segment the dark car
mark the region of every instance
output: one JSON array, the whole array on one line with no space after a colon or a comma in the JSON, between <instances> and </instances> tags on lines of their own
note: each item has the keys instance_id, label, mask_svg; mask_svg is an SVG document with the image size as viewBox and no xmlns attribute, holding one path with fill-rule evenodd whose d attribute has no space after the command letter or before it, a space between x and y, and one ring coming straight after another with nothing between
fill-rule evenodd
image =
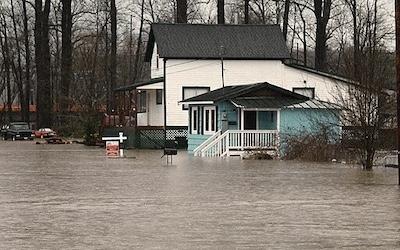
<instances>
[{"instance_id":1,"label":"dark car","mask_svg":"<svg viewBox=\"0 0 400 250\"><path fill-rule=\"evenodd\" d=\"M4 140L9 140L7 139L16 140L33 140L34 136L35 136L34 132L30 129L29 124L25 122L14 122L9 124L2 128L2 135Z\"/></svg>"}]
</instances>

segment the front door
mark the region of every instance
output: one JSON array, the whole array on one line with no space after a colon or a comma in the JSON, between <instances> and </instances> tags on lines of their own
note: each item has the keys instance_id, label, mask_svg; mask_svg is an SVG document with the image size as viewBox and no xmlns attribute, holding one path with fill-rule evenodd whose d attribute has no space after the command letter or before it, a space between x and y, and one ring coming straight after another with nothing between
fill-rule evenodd
<instances>
[{"instance_id":1,"label":"front door","mask_svg":"<svg viewBox=\"0 0 400 250\"><path fill-rule=\"evenodd\" d=\"M256 111L244 111L244 130L257 130L257 115Z\"/></svg>"}]
</instances>

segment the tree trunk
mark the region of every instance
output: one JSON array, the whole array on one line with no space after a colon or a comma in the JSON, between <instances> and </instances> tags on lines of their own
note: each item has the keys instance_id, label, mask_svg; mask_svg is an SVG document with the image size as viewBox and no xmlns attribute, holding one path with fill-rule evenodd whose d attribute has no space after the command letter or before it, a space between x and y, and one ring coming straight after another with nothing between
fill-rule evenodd
<instances>
[{"instance_id":1,"label":"tree trunk","mask_svg":"<svg viewBox=\"0 0 400 250\"><path fill-rule=\"evenodd\" d=\"M8 38L6 21L4 15L0 18L0 23L3 27L3 31L4 43L0 36L0 44L2 48L3 59L4 61L5 81L7 97L7 113L8 121L11 122L12 120L12 107L11 78L10 71L11 65L11 61L10 57L9 50Z\"/></svg>"},{"instance_id":2,"label":"tree trunk","mask_svg":"<svg viewBox=\"0 0 400 250\"><path fill-rule=\"evenodd\" d=\"M15 45L17 53L17 67L15 67L15 73L18 92L21 109L22 120L27 121L24 119L28 116L27 115L28 110L26 109L24 93L22 76L23 74L21 59L21 51L17 28L17 24L16 19L14 8L14 2L15 1L11 0L11 11L13 23L14 32L15 40Z\"/></svg>"},{"instance_id":3,"label":"tree trunk","mask_svg":"<svg viewBox=\"0 0 400 250\"><path fill-rule=\"evenodd\" d=\"M179 23L187 23L187 0L177 0L177 13L176 22ZM142 5L143 6L143 3L142 1ZM142 9L144 8L142 7Z\"/></svg>"},{"instance_id":4,"label":"tree trunk","mask_svg":"<svg viewBox=\"0 0 400 250\"><path fill-rule=\"evenodd\" d=\"M359 37L357 21L357 1L355 0L353 0L351 4L352 5L351 8L353 23L353 48L354 74L354 80L359 74L358 70L359 56L359 51L360 47L359 42Z\"/></svg>"},{"instance_id":5,"label":"tree trunk","mask_svg":"<svg viewBox=\"0 0 400 250\"><path fill-rule=\"evenodd\" d=\"M117 75L116 77L117 65L117 11L116 7L115 0L111 0L111 7L110 11L111 23L111 41L110 74L110 94L109 92L110 99L109 103L110 105L109 109L114 110L115 110L115 101L114 90L116 86L116 81Z\"/></svg>"},{"instance_id":6,"label":"tree trunk","mask_svg":"<svg viewBox=\"0 0 400 250\"><path fill-rule=\"evenodd\" d=\"M217 5L217 12L218 12L217 14L218 24L225 24L225 15L224 6L225 8L224 0L218 0Z\"/></svg>"},{"instance_id":7,"label":"tree trunk","mask_svg":"<svg viewBox=\"0 0 400 250\"><path fill-rule=\"evenodd\" d=\"M29 34L28 25L28 21L26 4L26 0L22 0L23 12L23 18L24 32L25 54L25 100L24 105L26 105L25 110L27 110L27 113L25 118L23 119L27 122L30 122L30 111L29 107L31 99L30 97L31 95L31 88L30 69L31 65L30 60L31 60L30 49Z\"/></svg>"},{"instance_id":8,"label":"tree trunk","mask_svg":"<svg viewBox=\"0 0 400 250\"><path fill-rule=\"evenodd\" d=\"M325 71L327 68L327 25L330 19L330 13L332 4L331 0L314 0L314 12L316 19L316 36L315 59L315 68L318 70Z\"/></svg>"},{"instance_id":9,"label":"tree trunk","mask_svg":"<svg viewBox=\"0 0 400 250\"><path fill-rule=\"evenodd\" d=\"M139 65L140 54L142 39L143 28L144 22L144 6L145 2L146 1L142 0L141 7L141 16L139 32L138 41L135 54L134 70L133 81L134 82L138 79Z\"/></svg>"},{"instance_id":10,"label":"tree trunk","mask_svg":"<svg viewBox=\"0 0 400 250\"><path fill-rule=\"evenodd\" d=\"M51 115L52 111L50 67L50 62L49 29L50 0L46 0L43 9L42 0L35 0L35 57L37 81L37 127L50 127L52 124L52 119Z\"/></svg>"},{"instance_id":11,"label":"tree trunk","mask_svg":"<svg viewBox=\"0 0 400 250\"><path fill-rule=\"evenodd\" d=\"M71 82L72 70L72 21L71 4L71 0L62 0L62 47L61 70L61 93L60 104L61 112L64 113L69 110L70 101L69 94Z\"/></svg>"},{"instance_id":12,"label":"tree trunk","mask_svg":"<svg viewBox=\"0 0 400 250\"><path fill-rule=\"evenodd\" d=\"M251 0L244 0L244 22L245 24L249 24L249 1Z\"/></svg>"},{"instance_id":13,"label":"tree trunk","mask_svg":"<svg viewBox=\"0 0 400 250\"><path fill-rule=\"evenodd\" d=\"M283 23L283 33L285 41L287 41L288 25L289 14L290 8L290 0L285 0L284 12Z\"/></svg>"}]
</instances>

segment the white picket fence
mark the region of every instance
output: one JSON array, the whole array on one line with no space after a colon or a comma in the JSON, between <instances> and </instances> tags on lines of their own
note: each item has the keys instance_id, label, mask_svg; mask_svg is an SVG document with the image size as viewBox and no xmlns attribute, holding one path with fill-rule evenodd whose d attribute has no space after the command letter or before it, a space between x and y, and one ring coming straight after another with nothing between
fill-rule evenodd
<instances>
[{"instance_id":1,"label":"white picket fence","mask_svg":"<svg viewBox=\"0 0 400 250\"><path fill-rule=\"evenodd\" d=\"M235 151L236 152L247 150L278 150L279 144L279 135L278 131L274 130L229 130L220 135L220 131L211 137L194 150L194 155L198 156L207 157L222 157L229 156L231 152Z\"/></svg>"}]
</instances>

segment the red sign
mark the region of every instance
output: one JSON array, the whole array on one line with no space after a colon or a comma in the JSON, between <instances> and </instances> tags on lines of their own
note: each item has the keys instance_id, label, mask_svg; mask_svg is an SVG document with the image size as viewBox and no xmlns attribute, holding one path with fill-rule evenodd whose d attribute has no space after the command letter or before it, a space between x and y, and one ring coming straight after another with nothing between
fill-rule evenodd
<instances>
[{"instance_id":1,"label":"red sign","mask_svg":"<svg viewBox=\"0 0 400 250\"><path fill-rule=\"evenodd\" d=\"M109 157L119 157L119 142L117 141L107 141L106 144L106 156Z\"/></svg>"}]
</instances>

